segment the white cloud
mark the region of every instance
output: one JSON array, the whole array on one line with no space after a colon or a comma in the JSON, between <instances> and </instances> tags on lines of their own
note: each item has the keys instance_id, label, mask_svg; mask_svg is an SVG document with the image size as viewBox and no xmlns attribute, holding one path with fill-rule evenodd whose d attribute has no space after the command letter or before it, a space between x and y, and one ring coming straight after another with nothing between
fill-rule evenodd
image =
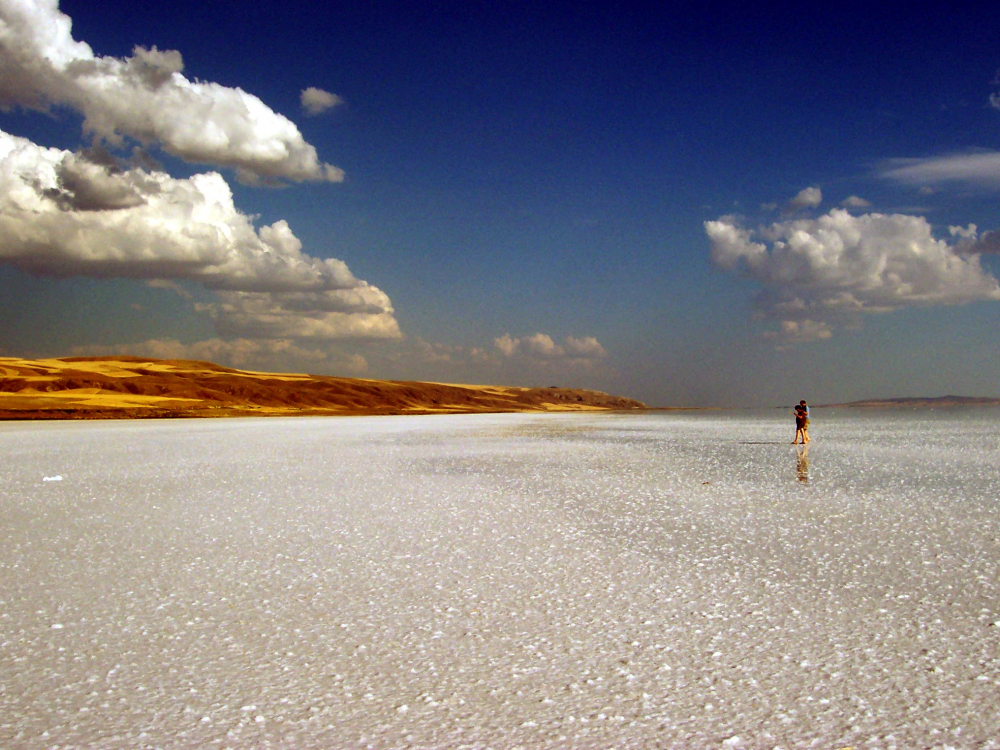
<instances>
[{"instance_id":1,"label":"white cloud","mask_svg":"<svg viewBox=\"0 0 1000 750\"><path fill-rule=\"evenodd\" d=\"M841 202L841 205L850 208L862 209L871 207L871 202L865 199L855 195L852 195Z\"/></svg>"},{"instance_id":2,"label":"white cloud","mask_svg":"<svg viewBox=\"0 0 1000 750\"><path fill-rule=\"evenodd\" d=\"M832 326L865 313L887 312L909 306L962 304L980 300L1000 300L1000 286L995 278L982 268L979 255L934 238L930 224L922 217L873 213L854 216L841 208L815 219L788 220L755 230L745 229L733 216L705 222L713 262L724 270L735 271L758 282L763 288L756 301L763 314L781 321L783 338L790 341L825 338Z\"/></svg>"},{"instance_id":3,"label":"white cloud","mask_svg":"<svg viewBox=\"0 0 1000 750\"><path fill-rule=\"evenodd\" d=\"M495 338L491 347L467 346L430 341L417 337L407 337L390 346L375 347L367 346L364 350L369 356L375 370L387 377L407 379L417 378L441 382L482 383L520 383L526 385L539 385L543 377L548 383L560 378L577 377L583 374L613 374L614 370L607 366L608 353L595 337L566 337L560 342L541 332L517 338L507 333Z\"/></svg>"},{"instance_id":4,"label":"white cloud","mask_svg":"<svg viewBox=\"0 0 1000 750\"><path fill-rule=\"evenodd\" d=\"M776 339L787 345L804 343L831 338L832 334L830 326L825 322L807 319L803 320L784 320L780 322L780 331L769 331L764 334L766 338Z\"/></svg>"},{"instance_id":5,"label":"white cloud","mask_svg":"<svg viewBox=\"0 0 1000 750\"><path fill-rule=\"evenodd\" d=\"M315 148L306 142L294 123L267 107L260 99L238 88L228 88L212 82L191 81L182 74L183 64L180 52L135 46L131 58L98 57L86 43L72 39L70 18L58 10L57 0L0 0L0 105L7 107L14 105L45 111L52 105L70 107L84 115L84 131L117 144L124 135L146 144L159 144L165 151L189 162L235 168L241 180L253 184L268 184L284 178L296 181L342 181L343 171L319 161Z\"/></svg>"},{"instance_id":6,"label":"white cloud","mask_svg":"<svg viewBox=\"0 0 1000 750\"><path fill-rule=\"evenodd\" d=\"M151 287L171 289L189 301L191 293L177 282L197 282L217 296L194 306L211 317L225 338L189 344L153 339L130 351L159 356L193 356L241 365L251 360L276 363L328 361L332 347L306 348L300 343L352 339L399 339L401 335L388 295L354 276L342 260L310 256L284 220L260 227L235 207L229 184L215 171L175 180L138 147L127 164L115 158L100 144L79 153L44 147L0 130L0 262L39 275L141 278ZM339 181L343 173L320 160L293 123L241 89L186 79L180 52L136 47L129 58L98 57L86 43L72 39L70 18L59 11L56 0L0 0L0 109L18 106L47 112L53 106L69 107L84 115L83 131L114 146L125 145L125 137L158 147L185 160L235 168L237 180L250 184L275 184L281 181ZM313 114L340 102L336 96L312 87L302 92L302 105ZM343 360L354 371L368 367L364 358Z\"/></svg>"},{"instance_id":7,"label":"white cloud","mask_svg":"<svg viewBox=\"0 0 1000 750\"><path fill-rule=\"evenodd\" d=\"M308 87L302 91L300 95L301 105L304 111L311 116L315 116L336 106L340 105L343 101L339 96L315 87Z\"/></svg>"},{"instance_id":8,"label":"white cloud","mask_svg":"<svg viewBox=\"0 0 1000 750\"><path fill-rule=\"evenodd\" d=\"M818 207L822 202L822 193L820 189L816 187L807 187L802 190L786 204L786 212L793 213L799 210Z\"/></svg>"},{"instance_id":9,"label":"white cloud","mask_svg":"<svg viewBox=\"0 0 1000 750\"><path fill-rule=\"evenodd\" d=\"M394 338L400 336L389 298L379 289L354 277L343 260L315 258L302 252L302 244L283 220L256 230L250 217L236 210L228 183L214 171L177 180L162 172L98 164L71 152L43 147L0 131L0 262L32 273L59 276L75 275L194 281L220 293L221 303L204 307L225 332L274 338Z\"/></svg>"},{"instance_id":10,"label":"white cloud","mask_svg":"<svg viewBox=\"0 0 1000 750\"><path fill-rule=\"evenodd\" d=\"M565 340L565 349L567 354L571 356L594 359L599 359L607 357L608 353L595 337L588 337L576 338L572 336L567 336Z\"/></svg>"},{"instance_id":11,"label":"white cloud","mask_svg":"<svg viewBox=\"0 0 1000 750\"><path fill-rule=\"evenodd\" d=\"M220 333L227 336L240 336L323 340L352 339L397 339L401 335L388 297L375 287L359 282L360 286L347 290L330 290L321 292L265 293L237 291L219 291L220 302L195 305L196 309L210 315Z\"/></svg>"},{"instance_id":12,"label":"white cloud","mask_svg":"<svg viewBox=\"0 0 1000 750\"><path fill-rule=\"evenodd\" d=\"M962 182L989 188L1000 188L1000 152L994 151L979 152L915 159L892 159L883 164L879 172L882 177L906 184L926 186L948 182Z\"/></svg>"},{"instance_id":13,"label":"white cloud","mask_svg":"<svg viewBox=\"0 0 1000 750\"><path fill-rule=\"evenodd\" d=\"M949 234L953 237L958 237L967 240L974 240L978 233L976 224L971 224L967 227L955 226L949 226Z\"/></svg>"},{"instance_id":14,"label":"white cloud","mask_svg":"<svg viewBox=\"0 0 1000 750\"><path fill-rule=\"evenodd\" d=\"M494 339L494 345L504 356L511 357L515 355L520 348L520 339L515 339L506 333L500 337Z\"/></svg>"},{"instance_id":15,"label":"white cloud","mask_svg":"<svg viewBox=\"0 0 1000 750\"><path fill-rule=\"evenodd\" d=\"M579 337L567 336L562 344L558 344L548 335L539 332L529 336L518 338L512 337L508 332L494 340L494 346L504 357L511 358L519 356L539 362L559 362L581 364L592 364L607 357L608 353L595 337Z\"/></svg>"},{"instance_id":16,"label":"white cloud","mask_svg":"<svg viewBox=\"0 0 1000 750\"><path fill-rule=\"evenodd\" d=\"M543 357L549 357L560 356L564 353L561 347L557 347L550 336L541 333L537 333L530 336L523 338L521 342L525 349L535 355Z\"/></svg>"}]
</instances>

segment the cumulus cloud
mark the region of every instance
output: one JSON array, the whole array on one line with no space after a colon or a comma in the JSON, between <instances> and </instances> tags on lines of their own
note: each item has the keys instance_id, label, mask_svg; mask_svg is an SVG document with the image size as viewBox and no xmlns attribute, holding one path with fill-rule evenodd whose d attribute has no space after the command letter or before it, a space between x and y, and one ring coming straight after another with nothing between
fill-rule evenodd
<instances>
[{"instance_id":1,"label":"cumulus cloud","mask_svg":"<svg viewBox=\"0 0 1000 750\"><path fill-rule=\"evenodd\" d=\"M568 335L561 344L557 344L549 335L538 332L532 335L518 338L513 337L508 333L494 339L494 346L506 359L519 356L541 362L562 362L580 364L592 364L607 357L608 353L595 337L586 337L578 338Z\"/></svg>"},{"instance_id":2,"label":"cumulus cloud","mask_svg":"<svg viewBox=\"0 0 1000 750\"><path fill-rule=\"evenodd\" d=\"M306 114L311 116L315 116L336 106L340 105L343 101L339 96L315 87L308 87L302 91L300 95L301 105Z\"/></svg>"},{"instance_id":3,"label":"cumulus cloud","mask_svg":"<svg viewBox=\"0 0 1000 750\"><path fill-rule=\"evenodd\" d=\"M608 356L608 353L594 336L577 338L568 335L564 341L564 350L568 356L590 359L602 359Z\"/></svg>"},{"instance_id":4,"label":"cumulus cloud","mask_svg":"<svg viewBox=\"0 0 1000 750\"><path fill-rule=\"evenodd\" d=\"M888 312L910 306L963 304L981 300L1000 300L1000 286L995 278L981 266L980 255L935 238L925 217L873 213L854 216L841 208L815 219L787 220L754 230L745 228L733 216L705 222L713 262L722 269L739 273L762 285L755 302L763 315L781 321L780 336L790 343L827 338L834 325L848 322L862 314Z\"/></svg>"},{"instance_id":5,"label":"cumulus cloud","mask_svg":"<svg viewBox=\"0 0 1000 750\"><path fill-rule=\"evenodd\" d=\"M146 144L155 144L185 161L234 168L241 180L253 184L269 184L282 179L297 181L342 181L342 170L319 161L315 148L306 142L294 123L269 108L258 98L238 88L228 88L212 82L193 81L183 76L183 58L178 51L136 46L129 58L97 56L88 44L72 38L70 18L58 10L58 0L0 0L0 107L18 106L44 111L54 105L72 108L84 115L84 131L117 145L125 136Z\"/></svg>"},{"instance_id":6,"label":"cumulus cloud","mask_svg":"<svg viewBox=\"0 0 1000 750\"><path fill-rule=\"evenodd\" d=\"M505 333L504 335L494 339L494 345L505 357L511 357L515 355L520 348L520 340L516 339Z\"/></svg>"},{"instance_id":7,"label":"cumulus cloud","mask_svg":"<svg viewBox=\"0 0 1000 750\"><path fill-rule=\"evenodd\" d=\"M229 184L215 170L175 180L148 154L146 146L155 146L186 161L234 168L237 180L249 184L278 184L282 181L339 181L343 173L320 160L293 123L241 89L186 79L180 52L136 46L126 58L103 57L72 37L70 18L58 10L57 0L0 0L0 106L48 111L63 106L82 113L84 132L95 138L92 147L75 152L41 146L0 130L0 262L37 275L138 279L155 288L170 289L189 301L193 295L179 282L194 282L215 293L193 306L210 317L223 337L190 344L155 339L129 347L127 353L215 360L241 366L250 362L287 368L289 363L336 362L358 373L368 367L362 356L339 354L330 341L402 338L390 299L383 291L355 277L343 261L308 255L285 220L255 228L254 218L237 210ZM339 97L312 87L302 92L302 106L313 115L338 103ZM123 150L128 138L140 143L125 160L106 149Z\"/></svg>"},{"instance_id":8,"label":"cumulus cloud","mask_svg":"<svg viewBox=\"0 0 1000 750\"><path fill-rule=\"evenodd\" d=\"M935 157L889 160L881 166L879 173L882 177L906 184L918 186L926 186L950 182L962 182L993 189L1000 188L1000 151L984 151L974 153L954 154Z\"/></svg>"},{"instance_id":9,"label":"cumulus cloud","mask_svg":"<svg viewBox=\"0 0 1000 750\"><path fill-rule=\"evenodd\" d=\"M853 208L862 209L871 207L871 202L865 199L855 195L852 195L841 202L841 205L848 208Z\"/></svg>"},{"instance_id":10,"label":"cumulus cloud","mask_svg":"<svg viewBox=\"0 0 1000 750\"><path fill-rule=\"evenodd\" d=\"M395 338L400 335L389 298L379 289L354 277L343 260L315 258L302 252L302 244L284 220L256 229L251 218L236 209L229 184L215 171L181 179L139 167L122 168L89 160L82 154L44 147L0 131L0 261L32 273L57 276L80 275L155 280L191 280L220 293L221 302L205 307L225 332L280 338Z\"/></svg>"}]
</instances>

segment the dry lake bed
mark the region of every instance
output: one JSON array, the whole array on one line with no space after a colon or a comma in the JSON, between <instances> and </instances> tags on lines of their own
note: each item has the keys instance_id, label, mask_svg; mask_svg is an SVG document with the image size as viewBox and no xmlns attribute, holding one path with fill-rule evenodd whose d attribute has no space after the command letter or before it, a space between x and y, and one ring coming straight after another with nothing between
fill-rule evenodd
<instances>
[{"instance_id":1,"label":"dry lake bed","mask_svg":"<svg viewBox=\"0 0 1000 750\"><path fill-rule=\"evenodd\" d=\"M590 747L735 748L1000 748L1000 410L875 411L815 410L808 453L789 445L794 427L786 410L747 412L190 420L0 424L0 748L505 748Z\"/></svg>"}]
</instances>

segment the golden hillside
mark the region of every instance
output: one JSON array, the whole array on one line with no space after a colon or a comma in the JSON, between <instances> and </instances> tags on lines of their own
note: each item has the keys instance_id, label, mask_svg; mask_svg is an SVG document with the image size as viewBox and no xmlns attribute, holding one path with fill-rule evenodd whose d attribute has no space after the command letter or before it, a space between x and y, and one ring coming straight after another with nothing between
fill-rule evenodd
<instances>
[{"instance_id":1,"label":"golden hillside","mask_svg":"<svg viewBox=\"0 0 1000 750\"><path fill-rule=\"evenodd\" d=\"M589 390L558 388L528 388L373 380L311 375L244 371L193 360L161 360L124 356L33 360L0 357L0 419L54 419L308 415L356 415L599 410L644 408L642 402Z\"/></svg>"}]
</instances>

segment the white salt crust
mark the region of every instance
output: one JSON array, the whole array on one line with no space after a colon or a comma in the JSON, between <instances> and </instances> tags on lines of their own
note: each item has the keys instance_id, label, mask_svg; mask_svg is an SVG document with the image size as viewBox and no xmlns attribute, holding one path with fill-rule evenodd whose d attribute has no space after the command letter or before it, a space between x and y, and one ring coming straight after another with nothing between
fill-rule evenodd
<instances>
[{"instance_id":1,"label":"white salt crust","mask_svg":"<svg viewBox=\"0 0 1000 750\"><path fill-rule=\"evenodd\" d=\"M814 410L810 453L804 460L791 445L791 415L785 411L683 414L527 415L1 424L0 435L0 748L609 748L1000 748L1000 414L993 410L883 413Z\"/></svg>"}]
</instances>

